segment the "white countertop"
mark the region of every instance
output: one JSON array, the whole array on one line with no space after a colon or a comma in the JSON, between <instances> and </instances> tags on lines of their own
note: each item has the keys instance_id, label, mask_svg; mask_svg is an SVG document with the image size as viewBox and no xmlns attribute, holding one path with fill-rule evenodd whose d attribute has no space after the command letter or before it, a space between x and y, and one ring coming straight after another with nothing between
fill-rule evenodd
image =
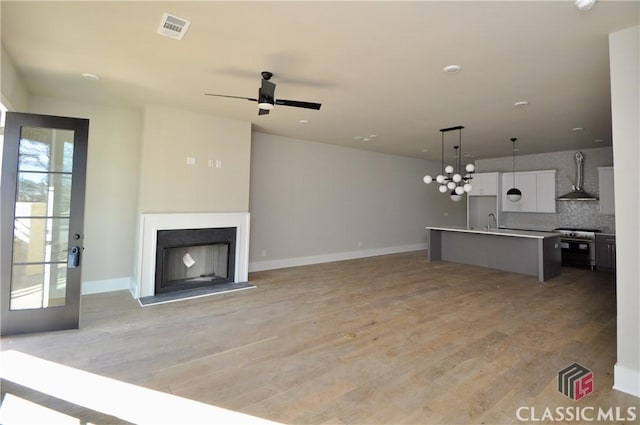
<instances>
[{"instance_id":1,"label":"white countertop","mask_svg":"<svg viewBox=\"0 0 640 425\"><path fill-rule=\"evenodd\" d=\"M457 232L466 233L485 234L502 236L506 236L527 238L544 239L546 238L560 236L560 233L553 232L530 231L499 229L470 229L465 227L459 226L441 227L427 226L426 230L433 230Z\"/></svg>"}]
</instances>

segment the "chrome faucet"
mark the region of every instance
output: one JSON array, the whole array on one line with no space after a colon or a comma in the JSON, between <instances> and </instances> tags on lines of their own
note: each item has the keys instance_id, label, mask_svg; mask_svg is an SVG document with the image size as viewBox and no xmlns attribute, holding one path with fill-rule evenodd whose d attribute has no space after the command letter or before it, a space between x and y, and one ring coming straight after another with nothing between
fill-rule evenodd
<instances>
[{"instance_id":1,"label":"chrome faucet","mask_svg":"<svg viewBox=\"0 0 640 425\"><path fill-rule=\"evenodd\" d=\"M491 217L493 217L494 221L496 224L497 227L497 220L495 214L491 213L488 214L487 223L487 228L488 230L491 229Z\"/></svg>"}]
</instances>

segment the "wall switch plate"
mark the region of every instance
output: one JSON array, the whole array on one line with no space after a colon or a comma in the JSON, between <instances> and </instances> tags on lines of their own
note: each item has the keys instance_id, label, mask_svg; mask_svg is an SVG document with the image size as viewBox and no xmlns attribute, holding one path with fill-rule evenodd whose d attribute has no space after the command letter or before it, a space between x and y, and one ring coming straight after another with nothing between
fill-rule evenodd
<instances>
[{"instance_id":1,"label":"wall switch plate","mask_svg":"<svg viewBox=\"0 0 640 425\"><path fill-rule=\"evenodd\" d=\"M196 163L196 158L194 157L187 157L186 160L187 165L195 165Z\"/></svg>"},{"instance_id":2,"label":"wall switch plate","mask_svg":"<svg viewBox=\"0 0 640 425\"><path fill-rule=\"evenodd\" d=\"M213 168L214 166L214 160L210 159L208 161L208 167Z\"/></svg>"},{"instance_id":3,"label":"wall switch plate","mask_svg":"<svg viewBox=\"0 0 640 425\"><path fill-rule=\"evenodd\" d=\"M216 160L215 163L216 168L221 168L222 166L222 161L220 160Z\"/></svg>"}]
</instances>

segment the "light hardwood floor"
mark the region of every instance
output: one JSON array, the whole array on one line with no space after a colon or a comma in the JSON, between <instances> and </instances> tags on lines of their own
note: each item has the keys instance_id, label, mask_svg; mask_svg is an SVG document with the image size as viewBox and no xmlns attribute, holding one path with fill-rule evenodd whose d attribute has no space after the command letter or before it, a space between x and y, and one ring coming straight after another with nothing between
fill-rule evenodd
<instances>
[{"instance_id":1,"label":"light hardwood floor","mask_svg":"<svg viewBox=\"0 0 640 425\"><path fill-rule=\"evenodd\" d=\"M261 272L249 275L256 289L142 308L125 291L83 297L81 330L2 338L2 350L13 349L84 370L283 423L336 424L518 423L516 408L531 405L540 413L547 407L568 406L620 407L639 406L640 399L612 390L616 352L615 275L565 267L560 277L539 284L535 277L444 262L426 262L426 251L416 252ZM557 391L557 372L575 361L594 372L594 392L576 403Z\"/></svg>"}]
</instances>

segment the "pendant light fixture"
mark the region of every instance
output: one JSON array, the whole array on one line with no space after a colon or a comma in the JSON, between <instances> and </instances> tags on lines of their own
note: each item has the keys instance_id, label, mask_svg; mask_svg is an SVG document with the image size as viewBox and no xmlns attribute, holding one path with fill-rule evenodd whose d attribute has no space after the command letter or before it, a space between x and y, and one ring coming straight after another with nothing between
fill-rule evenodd
<instances>
[{"instance_id":1,"label":"pendant light fixture","mask_svg":"<svg viewBox=\"0 0 640 425\"><path fill-rule=\"evenodd\" d=\"M512 172L513 180L513 187L507 191L507 198L512 202L516 202L520 200L522 196L522 192L516 187L515 182L515 143L518 138L510 138L513 144L512 149L512 154L513 174Z\"/></svg>"},{"instance_id":2,"label":"pendant light fixture","mask_svg":"<svg viewBox=\"0 0 640 425\"><path fill-rule=\"evenodd\" d=\"M450 191L450 199L456 202L461 201L463 193L469 193L472 189L471 180L473 179L472 175L476 167L472 164L467 164L465 168L466 173L464 173L461 163L462 152L461 143L462 145L461 132L464 126L457 126L453 127L440 129L442 142L441 173L435 178L436 182L440 184L439 189L440 193L446 193ZM444 153L445 133L451 131L459 131L459 138L458 145L454 146L455 154L455 159L454 166L450 165L444 166ZM432 176L426 175L423 179L424 183L429 184L434 180Z\"/></svg>"}]
</instances>

